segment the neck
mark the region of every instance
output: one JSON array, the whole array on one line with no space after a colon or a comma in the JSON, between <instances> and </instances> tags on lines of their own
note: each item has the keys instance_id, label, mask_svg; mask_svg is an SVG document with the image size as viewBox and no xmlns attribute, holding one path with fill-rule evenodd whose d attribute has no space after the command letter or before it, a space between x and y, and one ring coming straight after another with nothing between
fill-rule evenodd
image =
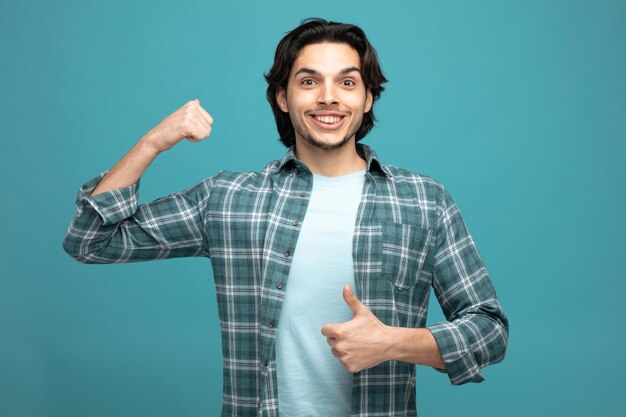
<instances>
[{"instance_id":1,"label":"neck","mask_svg":"<svg viewBox=\"0 0 626 417\"><path fill-rule=\"evenodd\" d=\"M330 177L346 175L365 169L368 163L359 156L356 150L356 143L354 138L338 149L327 150L321 149L311 145L306 141L296 139L296 158L303 162L314 174Z\"/></svg>"}]
</instances>

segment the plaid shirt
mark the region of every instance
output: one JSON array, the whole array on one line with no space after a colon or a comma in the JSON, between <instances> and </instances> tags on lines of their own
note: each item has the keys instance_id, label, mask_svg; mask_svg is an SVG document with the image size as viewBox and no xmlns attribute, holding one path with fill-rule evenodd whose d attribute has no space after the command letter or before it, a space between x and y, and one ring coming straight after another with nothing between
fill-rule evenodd
<instances>
[{"instance_id":1,"label":"plaid shirt","mask_svg":"<svg viewBox=\"0 0 626 417\"><path fill-rule=\"evenodd\" d=\"M89 196L106 172L85 183L78 193L76 213L63 242L64 249L78 261L86 263L117 263L192 256L210 257L213 267L223 345L223 416L278 416L276 360L274 344L293 253L312 189L312 174L290 149L282 160L271 161L261 172L240 173L222 172L182 191L138 206L139 181L133 185L94 196ZM367 162L365 182L354 233L353 252L355 294L384 324L409 328L425 327L431 286L448 321L429 326L439 347L451 384L483 381L479 369L503 359L508 339L508 323L478 251L457 207L444 187L431 178L381 163L371 148L358 144L356 149ZM415 416L415 365L393 360L354 374L352 385L352 416Z\"/></svg>"}]
</instances>

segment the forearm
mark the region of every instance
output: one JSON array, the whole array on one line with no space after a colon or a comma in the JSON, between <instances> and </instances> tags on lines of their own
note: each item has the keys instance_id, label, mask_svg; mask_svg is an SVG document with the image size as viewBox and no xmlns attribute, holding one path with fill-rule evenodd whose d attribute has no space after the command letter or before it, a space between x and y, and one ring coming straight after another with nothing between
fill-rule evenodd
<instances>
[{"instance_id":1,"label":"forearm","mask_svg":"<svg viewBox=\"0 0 626 417\"><path fill-rule=\"evenodd\" d=\"M129 186L137 182L159 153L150 143L151 138L148 134L139 140L137 144L111 169L94 190L91 195L94 196L109 191L118 189Z\"/></svg>"},{"instance_id":2,"label":"forearm","mask_svg":"<svg viewBox=\"0 0 626 417\"><path fill-rule=\"evenodd\" d=\"M200 101L196 99L188 102L167 117L160 123L146 134L140 140L107 174L90 195L94 196L109 191L129 186L137 182L141 176L159 153L167 150L185 138L192 142L196 142L209 136L213 119L200 105Z\"/></svg>"},{"instance_id":3,"label":"forearm","mask_svg":"<svg viewBox=\"0 0 626 417\"><path fill-rule=\"evenodd\" d=\"M431 332L425 328L415 328L389 327L389 359L397 360L409 363L433 367L440 369L446 369L443 361L437 344Z\"/></svg>"}]
</instances>

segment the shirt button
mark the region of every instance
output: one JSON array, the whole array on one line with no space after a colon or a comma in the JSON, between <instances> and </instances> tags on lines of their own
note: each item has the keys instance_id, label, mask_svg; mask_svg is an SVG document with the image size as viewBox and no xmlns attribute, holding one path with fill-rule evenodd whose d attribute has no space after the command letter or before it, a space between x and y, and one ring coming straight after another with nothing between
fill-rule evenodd
<instances>
[{"instance_id":1,"label":"shirt button","mask_svg":"<svg viewBox=\"0 0 626 417\"><path fill-rule=\"evenodd\" d=\"M300 223L298 220L294 220L293 223L293 225L297 227L298 225L299 227Z\"/></svg>"},{"instance_id":2,"label":"shirt button","mask_svg":"<svg viewBox=\"0 0 626 417\"><path fill-rule=\"evenodd\" d=\"M284 252L284 256L286 257L289 257L290 256L290 252L291 251L287 250Z\"/></svg>"},{"instance_id":3,"label":"shirt button","mask_svg":"<svg viewBox=\"0 0 626 417\"><path fill-rule=\"evenodd\" d=\"M276 286L278 289L282 289L284 287L284 283L281 281L279 281L276 285Z\"/></svg>"},{"instance_id":4,"label":"shirt button","mask_svg":"<svg viewBox=\"0 0 626 417\"><path fill-rule=\"evenodd\" d=\"M274 328L275 324L275 321L274 320L270 320L268 324L269 329L270 328Z\"/></svg>"},{"instance_id":5,"label":"shirt button","mask_svg":"<svg viewBox=\"0 0 626 417\"><path fill-rule=\"evenodd\" d=\"M265 360L264 359L261 363L261 365L263 368L267 367L268 362Z\"/></svg>"},{"instance_id":6,"label":"shirt button","mask_svg":"<svg viewBox=\"0 0 626 417\"><path fill-rule=\"evenodd\" d=\"M307 193L306 192L302 192L298 195L303 198L307 196Z\"/></svg>"}]
</instances>

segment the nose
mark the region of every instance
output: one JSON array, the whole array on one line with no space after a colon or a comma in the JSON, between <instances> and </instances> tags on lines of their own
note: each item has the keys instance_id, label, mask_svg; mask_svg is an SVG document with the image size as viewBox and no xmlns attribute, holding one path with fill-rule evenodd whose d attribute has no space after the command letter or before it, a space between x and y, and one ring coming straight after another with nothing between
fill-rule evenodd
<instances>
[{"instance_id":1,"label":"nose","mask_svg":"<svg viewBox=\"0 0 626 417\"><path fill-rule=\"evenodd\" d=\"M336 93L334 84L331 80L330 82L326 82L321 86L318 100L320 104L331 105L337 103Z\"/></svg>"}]
</instances>

